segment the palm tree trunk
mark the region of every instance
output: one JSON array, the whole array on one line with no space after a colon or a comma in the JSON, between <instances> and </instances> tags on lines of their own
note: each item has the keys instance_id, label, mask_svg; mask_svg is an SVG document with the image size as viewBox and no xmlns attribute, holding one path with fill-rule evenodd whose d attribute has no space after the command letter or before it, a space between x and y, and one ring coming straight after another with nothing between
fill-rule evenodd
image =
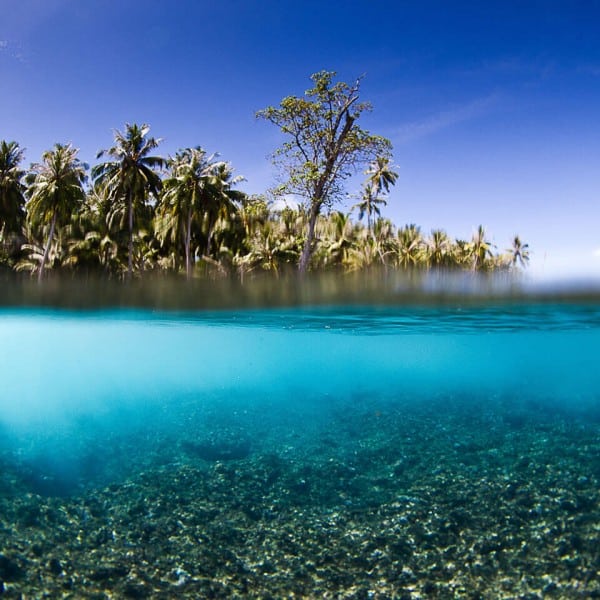
<instances>
[{"instance_id":1,"label":"palm tree trunk","mask_svg":"<svg viewBox=\"0 0 600 600\"><path fill-rule=\"evenodd\" d=\"M205 255L209 257L210 257L210 252L213 233L214 228L216 224L216 220L215 222L209 222L209 225L207 235L207 240L206 251Z\"/></svg>"},{"instance_id":2,"label":"palm tree trunk","mask_svg":"<svg viewBox=\"0 0 600 600\"><path fill-rule=\"evenodd\" d=\"M192 207L190 206L187 217L186 232L185 240L184 244L185 248L186 277L189 280L191 277L191 258L190 254L191 238L192 211Z\"/></svg>"},{"instance_id":3,"label":"palm tree trunk","mask_svg":"<svg viewBox=\"0 0 600 600\"><path fill-rule=\"evenodd\" d=\"M320 209L320 202L314 202L311 207L307 235L302 251L298 267L299 274L304 274L307 270L309 261L312 253L312 249L314 238L314 234L316 222Z\"/></svg>"},{"instance_id":4,"label":"palm tree trunk","mask_svg":"<svg viewBox=\"0 0 600 600\"><path fill-rule=\"evenodd\" d=\"M45 265L49 254L50 247L54 233L56 222L57 217L57 213L54 212L52 219L49 233L42 260L38 274L38 282L41 282L43 277Z\"/></svg>"},{"instance_id":5,"label":"palm tree trunk","mask_svg":"<svg viewBox=\"0 0 600 600\"><path fill-rule=\"evenodd\" d=\"M128 277L129 281L132 277L133 267L133 204L132 199L131 192L128 192L128 216L129 234L128 257Z\"/></svg>"}]
</instances>

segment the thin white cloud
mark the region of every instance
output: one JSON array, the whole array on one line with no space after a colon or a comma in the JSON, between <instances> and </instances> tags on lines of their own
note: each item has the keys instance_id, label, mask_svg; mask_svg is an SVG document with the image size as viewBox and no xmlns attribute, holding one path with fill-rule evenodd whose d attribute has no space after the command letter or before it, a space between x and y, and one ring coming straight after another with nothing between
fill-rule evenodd
<instances>
[{"instance_id":1,"label":"thin white cloud","mask_svg":"<svg viewBox=\"0 0 600 600\"><path fill-rule=\"evenodd\" d=\"M485 97L474 100L464 105L436 113L422 120L408 123L399 127L394 136L394 142L399 143L405 143L429 136L454 125L474 119L490 112L498 100L497 94L492 94Z\"/></svg>"},{"instance_id":2,"label":"thin white cloud","mask_svg":"<svg viewBox=\"0 0 600 600\"><path fill-rule=\"evenodd\" d=\"M11 59L24 64L27 62L26 56L22 50L21 46L13 41L4 40L0 40L0 52L9 59Z\"/></svg>"},{"instance_id":3,"label":"thin white cloud","mask_svg":"<svg viewBox=\"0 0 600 600\"><path fill-rule=\"evenodd\" d=\"M598 248L594 250L593 255L594 257L599 258L600 258L600 248Z\"/></svg>"}]
</instances>

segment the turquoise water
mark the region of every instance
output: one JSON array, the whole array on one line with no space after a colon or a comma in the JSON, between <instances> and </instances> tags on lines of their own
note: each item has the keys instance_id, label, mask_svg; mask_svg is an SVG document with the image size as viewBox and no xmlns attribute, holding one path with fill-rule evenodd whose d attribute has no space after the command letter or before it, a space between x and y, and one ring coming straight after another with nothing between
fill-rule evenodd
<instances>
[{"instance_id":1,"label":"turquoise water","mask_svg":"<svg viewBox=\"0 0 600 600\"><path fill-rule=\"evenodd\" d=\"M244 398L288 404L299 410L306 399L350 398L360 393L384 400L423 400L433 395L455 397L477 394L513 397L522 394L572 407L597 402L600 386L597 350L600 346L600 309L592 306L537 305L471 309L357 308L297 309L199 313L161 313L145 310L78 312L43 310L5 310L0 315L2 380L1 421L8 426L26 426L41 421L48 424L125 407L142 412L155 406L176 411L180 401L208 402L213 398Z\"/></svg>"},{"instance_id":2,"label":"turquoise water","mask_svg":"<svg viewBox=\"0 0 600 600\"><path fill-rule=\"evenodd\" d=\"M279 595L349 597L526 597L522 595L568 597L598 588L600 441L600 303L526 302L380 306L371 305L176 312L141 309L98 309L6 308L0 311L0 418L2 475L0 493L12 518L0 525L0 583L9 591L30 590L25 582L33 572L53 594L70 576L72 597L136 596L122 591L136 585L141 597L204 596L210 579L214 597ZM62 558L58 567L24 549L41 535L52 536L63 526L40 518L11 530L22 514L21 501L46 507L60 501L62 514L77 514L78 542L95 520L109 519L111 532L120 507L141 502L144 497L143 526L130 515L129 559L113 548L102 560L116 569L105 576ZM160 525L159 508L179 493L189 508L181 522L203 514L194 542L172 530L173 542L146 577L133 581L137 557L147 565L151 542L140 531ZM230 566L242 537L246 548L254 540L261 555L270 539L270 567L246 557L241 575ZM221 551L210 576L185 555L203 543ZM301 523L317 520L295 540L294 560L282 548L280 539L302 510ZM341 540L358 539L354 563L334 553L338 532ZM121 532L98 544L98 555L127 535ZM330 541L332 559L323 567L317 555ZM500 549L486 550L481 544L490 538L507 540ZM98 517L88 505L92 498L102 506ZM285 566L298 561L302 568L293 573ZM237 531L228 542L223 527ZM210 528L206 523L206 511L214 511ZM552 539L548 531L562 523ZM329 534L314 534L322 525ZM77 556L72 547L62 555Z\"/></svg>"}]
</instances>

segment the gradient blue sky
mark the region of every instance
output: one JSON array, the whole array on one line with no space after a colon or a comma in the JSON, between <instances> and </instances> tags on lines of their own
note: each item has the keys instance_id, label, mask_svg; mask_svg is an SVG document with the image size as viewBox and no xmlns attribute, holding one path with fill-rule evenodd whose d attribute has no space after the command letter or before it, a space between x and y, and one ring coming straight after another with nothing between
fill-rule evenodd
<instances>
[{"instance_id":1,"label":"gradient blue sky","mask_svg":"<svg viewBox=\"0 0 600 600\"><path fill-rule=\"evenodd\" d=\"M93 164L97 150L111 145L113 130L129 122L149 122L154 136L163 138L162 153L172 153L180 147L198 145L220 154L248 179L241 189L258 194L274 183L275 172L267 156L282 140L274 126L255 119L254 112L291 94L302 94L309 86L308 75L322 69L334 70L346 81L364 73L362 96L374 105L363 126L392 140L400 177L384 214L398 224L417 222L425 231L442 226L454 237L469 238L479 223L484 225L500 251L506 248L515 232L530 244L532 275L600 275L600 1L405 2L400 1L192 0L0 0L0 139L16 139L25 149L28 164L56 142L74 142L83 160Z\"/></svg>"}]
</instances>

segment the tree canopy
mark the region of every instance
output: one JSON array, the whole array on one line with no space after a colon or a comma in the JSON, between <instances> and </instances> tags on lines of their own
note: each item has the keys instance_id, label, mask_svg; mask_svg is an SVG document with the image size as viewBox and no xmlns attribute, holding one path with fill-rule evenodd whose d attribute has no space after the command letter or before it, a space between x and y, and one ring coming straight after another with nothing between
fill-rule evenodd
<instances>
[{"instance_id":1,"label":"tree canopy","mask_svg":"<svg viewBox=\"0 0 600 600\"><path fill-rule=\"evenodd\" d=\"M344 189L344 182L362 166L378 159L388 159L391 153L391 143L387 139L370 133L359 126L358 121L363 113L371 109L369 102L360 102L360 78L353 84L333 81L337 73L330 71L322 71L312 75L313 87L306 91L304 97L290 96L283 99L278 107L271 106L257 112L257 116L277 125L286 137L286 141L274 152L274 159L283 174L284 180L277 191L281 194L292 194L300 197L307 207L309 215L305 239L299 263L299 271L304 272L307 268L312 253L316 220L324 205L330 205L342 196Z\"/></svg>"},{"instance_id":2,"label":"tree canopy","mask_svg":"<svg viewBox=\"0 0 600 600\"><path fill-rule=\"evenodd\" d=\"M23 221L25 214L24 206L25 202L25 187L22 182L25 172L20 166L23 159L23 152L18 143L14 141L9 142L2 140L0 144L0 234L18 231Z\"/></svg>"},{"instance_id":3,"label":"tree canopy","mask_svg":"<svg viewBox=\"0 0 600 600\"><path fill-rule=\"evenodd\" d=\"M232 165L198 146L183 148L168 158L154 154L162 140L149 136L149 125L126 124L124 130L115 132L113 147L98 152L99 163L91 169L93 187L85 186L88 166L77 159L78 151L69 144L58 144L43 154L41 161L23 169L24 152L17 142L0 140L0 268L34 273L41 279L47 270L78 272L87 275L101 273L113 277L140 277L147 271L184 273L188 278L199 276L245 275L266 270L276 275L294 269L354 271L373 267L415 271L431 269L466 269L475 271L518 270L527 266L530 256L529 246L515 235L510 248L500 254L484 226L480 226L469 240L452 239L441 227L427 235L415 224L398 227L382 214L399 175L391 161L391 142L360 127L360 117L372 107L360 99L360 78L352 84L335 81L335 72L323 71L312 75L312 86L302 97L288 96L279 105L259 111L256 115L280 127L285 142L273 153L282 178L275 193L251 196L236 188L245 178L235 175ZM349 178L361 171L366 176L360 194L351 194L360 201L351 209L335 203L348 197ZM286 206L281 196L294 195L301 200L297 206ZM352 219L353 210L358 208L358 222Z\"/></svg>"},{"instance_id":4,"label":"tree canopy","mask_svg":"<svg viewBox=\"0 0 600 600\"><path fill-rule=\"evenodd\" d=\"M114 209L126 209L129 236L128 257L128 277L132 277L133 267L133 246L135 214L143 207L150 193L157 195L161 185L161 178L155 170L164 166L165 160L161 157L148 155L151 151L157 148L161 140L148 136L150 128L148 125L126 124L125 132L116 131L114 137L115 145L107 150L102 150L98 153L97 158L107 155L112 159L93 167L92 174L97 186L105 186Z\"/></svg>"},{"instance_id":5,"label":"tree canopy","mask_svg":"<svg viewBox=\"0 0 600 600\"><path fill-rule=\"evenodd\" d=\"M55 144L54 148L45 152L42 158L42 162L32 166L32 170L28 176L29 188L28 218L33 227L39 227L50 226L37 278L42 279L46 262L48 257L56 226L68 222L72 214L76 212L85 199L83 185L86 179L86 173L87 165L77 158L78 150L69 145Z\"/></svg>"}]
</instances>

